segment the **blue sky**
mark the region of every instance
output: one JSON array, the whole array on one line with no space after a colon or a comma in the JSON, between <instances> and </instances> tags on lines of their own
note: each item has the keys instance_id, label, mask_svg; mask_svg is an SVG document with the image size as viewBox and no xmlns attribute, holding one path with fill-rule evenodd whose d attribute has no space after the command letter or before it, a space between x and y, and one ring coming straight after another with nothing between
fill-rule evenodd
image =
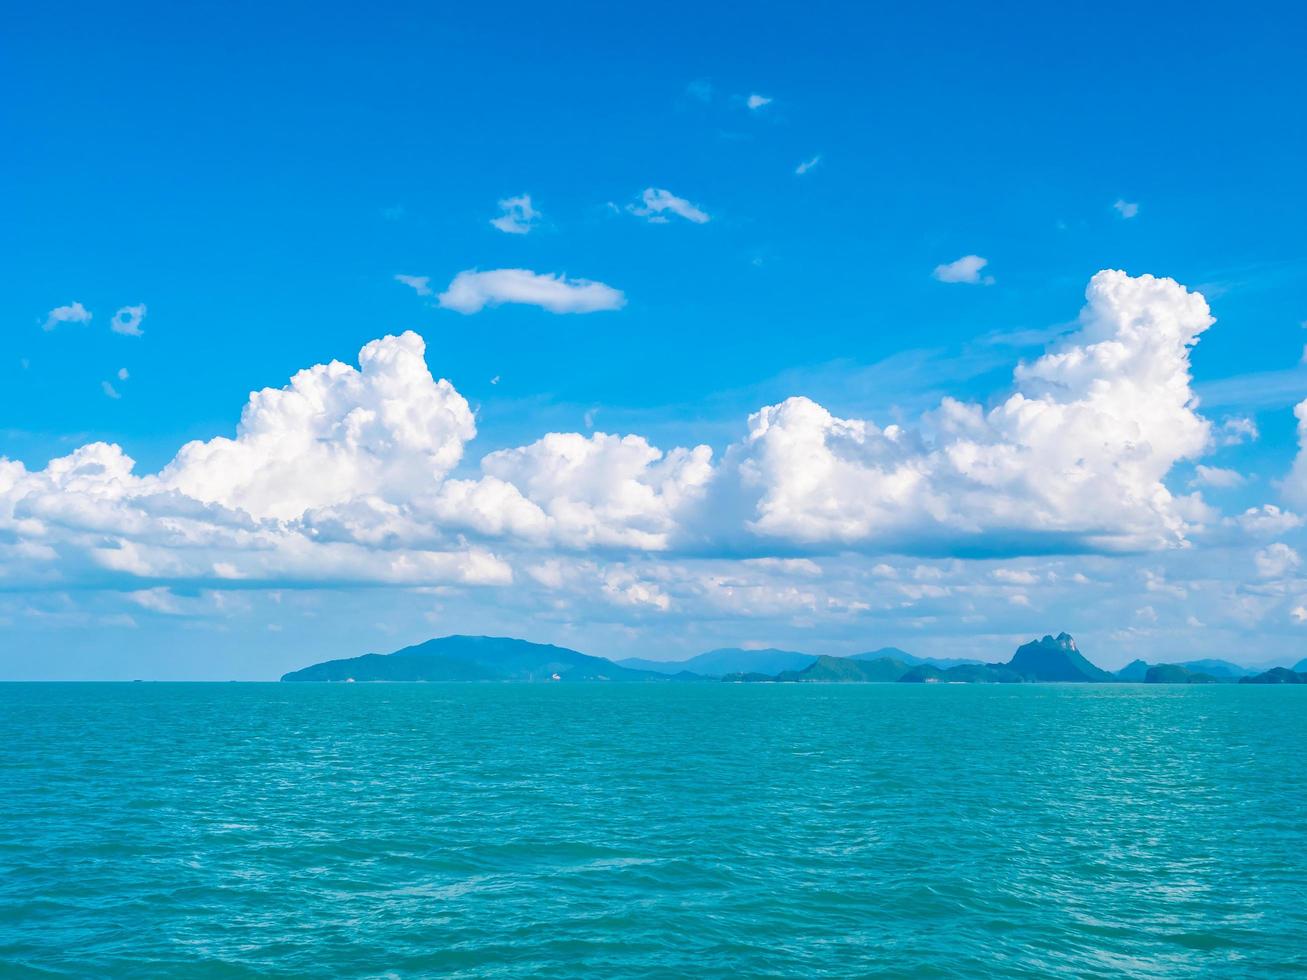
<instances>
[{"instance_id":1,"label":"blue sky","mask_svg":"<svg viewBox=\"0 0 1307 980\"><path fill-rule=\"evenodd\" d=\"M1162 4L1051 10L1038 4L864 9L811 3L765 8L704 4L639 11L609 5L337 8L321 5L41 5L13 13L0 75L7 91L2 316L10 351L0 369L0 453L32 475L87 443L119 445L142 478L159 472L187 441L233 436L248 395L332 359L354 365L368 341L412 330L425 341L425 363L467 401L477 432L432 483L485 478L487 453L531 445L547 433L636 435L659 449L710 447L715 489L748 453L749 414L802 395L837 418L920 430L927 449L942 444L929 414L945 396L990 410L1020 388L1012 371L1065 343L1100 269L1170 278L1204 296L1216 321L1187 356L1197 413L1212 429L1199 450L1177 435L1155 484L1202 498L1152 515L1190 529L1159 544L1134 513L1102 514L1091 535L1057 508L1017 528L1015 496L969 513L965 486L931 484L956 514L921 532L923 518L867 513L856 474L834 504L860 516L860 531L812 529L824 484L796 504L792 487L735 512L716 488L701 514L660 483L652 510L633 518L631 497L605 497L584 543L557 530L567 503L527 487L549 463L502 477L551 520L549 533L490 531L443 503L424 526L442 555L480 547L509 570L492 584L346 570L317 579L282 566L230 579L186 565L192 551L170 543L134 567L101 559L92 532L125 554L141 521L167 525L156 507L121 524L73 524L16 477L5 509L1 676L270 677L309 658L393 647L432 633L491 630L569 643L600 654L673 655L728 643L768 643L844 653L892 642L924 653L974 643L997 658L1016 637L1068 628L1101 663L1192 649L1258 662L1266 646L1302 648L1296 524L1240 539L1227 523L1251 507L1295 508L1295 404L1307 396L1304 218L1303 12L1289 3L1223 11ZM514 302L461 313L438 299L459 273L509 269L603 284L622 295L617 308L570 314ZM311 519L193 478L171 488L262 521ZM377 495L406 513L425 492L405 472L312 501L317 508ZM492 226L502 201L527 194L535 216L521 235ZM733 576L774 599L738 606L707 597ZM644 191L664 191L708 220L645 210ZM139 337L109 329L116 311L145 305ZM971 283L935 271L969 255L986 260ZM994 576L1001 562L1050 586L1043 592ZM45 326L52 310L76 304L92 316ZM758 529L767 507L783 498L786 523ZM1097 475L1110 497L1123 456ZM1139 582L1173 583L1141 605ZM1223 609L1219 624L1197 620L1197 604ZM428 277L425 297L394 276ZM597 488L623 464L598 462ZM930 596L904 581L942 581ZM1079 573L1104 587L1067 585Z\"/></svg>"}]
</instances>

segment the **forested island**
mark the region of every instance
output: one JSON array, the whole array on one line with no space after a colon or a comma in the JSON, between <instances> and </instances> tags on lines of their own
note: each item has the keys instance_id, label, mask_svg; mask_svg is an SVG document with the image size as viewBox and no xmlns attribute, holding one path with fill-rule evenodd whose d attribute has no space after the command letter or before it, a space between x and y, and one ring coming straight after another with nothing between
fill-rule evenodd
<instances>
[{"instance_id":1,"label":"forested island","mask_svg":"<svg viewBox=\"0 0 1307 980\"><path fill-rule=\"evenodd\" d=\"M1112 673L1089 662L1066 632L1022 644L1006 663L964 658L922 658L891 646L843 657L773 649L722 648L679 661L661 661L633 658L616 661L563 647L512 638L450 635L392 652L323 662L283 675L282 682L467 682L472 681L585 682L888 683L988 683L1307 684L1307 658L1290 667L1255 669L1218 659L1152 664L1137 660Z\"/></svg>"}]
</instances>

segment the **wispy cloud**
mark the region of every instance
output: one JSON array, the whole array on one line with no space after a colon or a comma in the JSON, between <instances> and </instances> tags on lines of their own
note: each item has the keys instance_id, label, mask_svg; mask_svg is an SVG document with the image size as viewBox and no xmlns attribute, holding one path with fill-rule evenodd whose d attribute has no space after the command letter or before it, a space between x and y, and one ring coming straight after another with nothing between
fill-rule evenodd
<instances>
[{"instance_id":1,"label":"wispy cloud","mask_svg":"<svg viewBox=\"0 0 1307 980\"><path fill-rule=\"evenodd\" d=\"M1241 416L1224 418L1220 425L1213 430L1214 437L1218 445L1225 446L1232 446L1258 440L1260 433L1253 418Z\"/></svg>"},{"instance_id":2,"label":"wispy cloud","mask_svg":"<svg viewBox=\"0 0 1307 980\"><path fill-rule=\"evenodd\" d=\"M70 304L54 308L48 313L43 327L45 331L50 331L60 324L67 323L89 323L92 318L92 313L85 308L81 302L74 302Z\"/></svg>"},{"instance_id":3,"label":"wispy cloud","mask_svg":"<svg viewBox=\"0 0 1307 980\"><path fill-rule=\"evenodd\" d=\"M821 155L819 154L810 159L800 163L795 170L795 175L804 175L819 164L821 161Z\"/></svg>"},{"instance_id":4,"label":"wispy cloud","mask_svg":"<svg viewBox=\"0 0 1307 980\"><path fill-rule=\"evenodd\" d=\"M523 194L519 196L502 199L498 203L503 213L489 222L492 226L506 233L523 235L530 232L541 215L533 206L529 194Z\"/></svg>"},{"instance_id":5,"label":"wispy cloud","mask_svg":"<svg viewBox=\"0 0 1307 980\"><path fill-rule=\"evenodd\" d=\"M1140 206L1137 202L1128 202L1123 199L1119 199L1113 204L1113 208L1118 212L1122 219L1131 219L1137 216L1139 212Z\"/></svg>"},{"instance_id":6,"label":"wispy cloud","mask_svg":"<svg viewBox=\"0 0 1307 980\"><path fill-rule=\"evenodd\" d=\"M429 284L431 278L427 276L415 276L400 274L396 274L393 278L398 282L413 289L420 296L429 296L433 294Z\"/></svg>"},{"instance_id":7,"label":"wispy cloud","mask_svg":"<svg viewBox=\"0 0 1307 980\"><path fill-rule=\"evenodd\" d=\"M120 399L121 395L110 382L106 380L101 382L101 386L104 394L108 397L115 400Z\"/></svg>"},{"instance_id":8,"label":"wispy cloud","mask_svg":"<svg viewBox=\"0 0 1307 980\"><path fill-rule=\"evenodd\" d=\"M751 93L746 100L746 105L749 110L753 111L757 111L773 102L773 98L756 93Z\"/></svg>"},{"instance_id":9,"label":"wispy cloud","mask_svg":"<svg viewBox=\"0 0 1307 980\"><path fill-rule=\"evenodd\" d=\"M992 275L982 275L982 271L989 261L984 258L974 254L964 256L950 263L938 265L934 270L933 275L940 282L990 285L996 281Z\"/></svg>"},{"instance_id":10,"label":"wispy cloud","mask_svg":"<svg viewBox=\"0 0 1307 980\"><path fill-rule=\"evenodd\" d=\"M1221 489L1237 487L1243 485L1246 481L1244 476L1233 469L1210 466L1199 464L1195 468L1195 484Z\"/></svg>"},{"instance_id":11,"label":"wispy cloud","mask_svg":"<svg viewBox=\"0 0 1307 980\"><path fill-rule=\"evenodd\" d=\"M119 334L138 337L142 335L141 325L147 313L147 308L144 303L132 306L126 306L117 310L110 321L110 329L114 332Z\"/></svg>"},{"instance_id":12,"label":"wispy cloud","mask_svg":"<svg viewBox=\"0 0 1307 980\"><path fill-rule=\"evenodd\" d=\"M1196 392L1205 408L1232 406L1246 409L1280 407L1296 403L1307 389L1307 367L1299 366L1291 369L1249 373L1196 384Z\"/></svg>"},{"instance_id":13,"label":"wispy cloud","mask_svg":"<svg viewBox=\"0 0 1307 980\"><path fill-rule=\"evenodd\" d=\"M603 283L581 279L572 279L560 274L541 274L525 269L501 269L487 271L467 270L459 273L438 298L441 307L465 314L476 313L488 306L496 306L507 303L537 306L554 313L587 313L620 309L627 302L622 292Z\"/></svg>"},{"instance_id":14,"label":"wispy cloud","mask_svg":"<svg viewBox=\"0 0 1307 980\"><path fill-rule=\"evenodd\" d=\"M707 103L713 98L713 87L709 81L702 79L691 81L686 87L686 93L699 101Z\"/></svg>"},{"instance_id":15,"label":"wispy cloud","mask_svg":"<svg viewBox=\"0 0 1307 980\"><path fill-rule=\"evenodd\" d=\"M683 198L679 197L664 189L650 187L643 191L640 198L641 203L628 205L627 209L631 214L645 218L652 223L668 223L668 213L679 216L693 223L700 224L708 222L711 218L705 211Z\"/></svg>"}]
</instances>

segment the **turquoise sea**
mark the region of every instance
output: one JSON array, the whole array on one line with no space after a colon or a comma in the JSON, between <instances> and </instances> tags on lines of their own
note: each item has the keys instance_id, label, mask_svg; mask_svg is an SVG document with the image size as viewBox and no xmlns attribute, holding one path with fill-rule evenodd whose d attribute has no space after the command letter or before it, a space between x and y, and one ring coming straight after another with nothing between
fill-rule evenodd
<instances>
[{"instance_id":1,"label":"turquoise sea","mask_svg":"<svg viewBox=\"0 0 1307 980\"><path fill-rule=\"evenodd\" d=\"M0 977L645 977L704 976L1264 977L1307 973L1307 690L1281 687L739 685L705 683L645 685L0 684Z\"/></svg>"}]
</instances>

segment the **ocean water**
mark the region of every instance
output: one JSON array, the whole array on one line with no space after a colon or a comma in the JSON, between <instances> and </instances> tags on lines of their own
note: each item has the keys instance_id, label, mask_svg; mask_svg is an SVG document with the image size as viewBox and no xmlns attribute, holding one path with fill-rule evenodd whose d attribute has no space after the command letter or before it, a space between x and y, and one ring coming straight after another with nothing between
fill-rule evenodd
<instances>
[{"instance_id":1,"label":"ocean water","mask_svg":"<svg viewBox=\"0 0 1307 980\"><path fill-rule=\"evenodd\" d=\"M1307 690L1274 687L702 685L504 685L0 684L0 976L173 977L641 977L708 976L1263 977L1307 974Z\"/></svg>"}]
</instances>

